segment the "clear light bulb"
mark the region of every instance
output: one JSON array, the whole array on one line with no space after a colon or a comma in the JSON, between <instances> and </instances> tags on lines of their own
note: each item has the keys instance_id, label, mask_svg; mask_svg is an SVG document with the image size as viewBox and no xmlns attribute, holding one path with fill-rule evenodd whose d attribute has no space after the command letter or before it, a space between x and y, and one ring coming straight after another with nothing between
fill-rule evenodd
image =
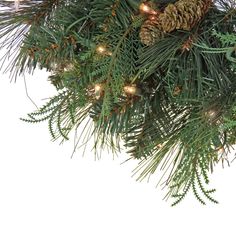
<instances>
[{"instance_id":1,"label":"clear light bulb","mask_svg":"<svg viewBox=\"0 0 236 236\"><path fill-rule=\"evenodd\" d=\"M140 11L144 13L156 15L158 13L156 11L151 8L151 7L144 3L140 4L140 8L139 6Z\"/></svg>"}]
</instances>

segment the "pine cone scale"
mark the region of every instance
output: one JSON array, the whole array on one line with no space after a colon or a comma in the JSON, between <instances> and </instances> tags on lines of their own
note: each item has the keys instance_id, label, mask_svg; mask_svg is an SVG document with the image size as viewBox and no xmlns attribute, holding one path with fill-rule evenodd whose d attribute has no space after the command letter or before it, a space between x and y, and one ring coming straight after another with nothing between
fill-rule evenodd
<instances>
[{"instance_id":1,"label":"pine cone scale","mask_svg":"<svg viewBox=\"0 0 236 236\"><path fill-rule=\"evenodd\" d=\"M211 0L179 0L174 4L170 4L165 8L164 12L160 14L153 20L148 19L141 28L140 35L141 41L146 45L151 45L162 38L165 33L169 33L175 30L183 30L190 31L204 16L208 12L213 1Z\"/></svg>"}]
</instances>

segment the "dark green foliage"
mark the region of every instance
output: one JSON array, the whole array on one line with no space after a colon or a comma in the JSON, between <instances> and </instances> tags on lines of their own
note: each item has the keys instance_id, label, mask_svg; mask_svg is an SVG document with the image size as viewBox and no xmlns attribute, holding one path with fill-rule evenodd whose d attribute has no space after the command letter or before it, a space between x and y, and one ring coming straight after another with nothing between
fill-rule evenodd
<instances>
[{"instance_id":1,"label":"dark green foliage","mask_svg":"<svg viewBox=\"0 0 236 236\"><path fill-rule=\"evenodd\" d=\"M173 206L182 201L190 189L200 203L206 204L206 200L217 203L212 194L216 190L205 187L209 184L209 174L217 163L224 160L221 154L225 155L236 141L236 91L235 72L236 66L235 51L236 39L235 35L236 15L235 7L232 2L224 0L216 0L205 17L189 31L177 30L168 34L151 46L142 45L139 35L142 24L149 16L138 11L141 1L131 0L99 0L87 1L73 0L68 1L46 0L25 4L18 13L11 10L0 13L0 35L2 39L8 35L0 46L10 47L8 53L2 58L3 62L14 51L15 55L8 68L14 75L34 70L38 65L52 72L49 81L58 89L58 95L49 100L47 104L35 112L29 114L24 121L35 123L48 120L50 133L54 139L67 140L71 131L80 127L87 117L93 121L93 125L87 122L82 132L88 139L93 135L95 140L94 147L98 152L105 147L109 147L115 152L120 150L122 141L132 159L137 159L141 162L134 171L140 181L156 173L164 172L159 181L169 188L165 198L174 197ZM171 1L161 1L155 0L156 8L162 11ZM125 92L125 87L136 85L134 94ZM103 53L99 53L98 47L102 47ZM14 50L20 46L20 51ZM97 84L99 90L95 92ZM14 31L18 32L13 36Z\"/></svg>"}]
</instances>

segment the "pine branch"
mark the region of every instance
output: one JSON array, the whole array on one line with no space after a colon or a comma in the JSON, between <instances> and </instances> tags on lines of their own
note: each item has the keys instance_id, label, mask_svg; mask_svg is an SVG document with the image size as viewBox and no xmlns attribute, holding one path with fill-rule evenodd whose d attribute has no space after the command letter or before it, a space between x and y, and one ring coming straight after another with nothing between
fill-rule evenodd
<instances>
[{"instance_id":1,"label":"pine branch","mask_svg":"<svg viewBox=\"0 0 236 236\"><path fill-rule=\"evenodd\" d=\"M235 26L236 22L235 5L225 0L209 1L197 1L177 0L163 1L107 0L79 1L44 0L37 2L25 2L17 12L6 3L7 11L0 11L0 47L6 47L7 51L2 58L3 63L11 56L11 61L7 68L14 75L27 72L33 73L36 67L44 68L51 72L49 80L58 90L58 95L52 98L40 109L31 113L23 120L30 123L48 121L49 131L53 139L68 140L73 129L77 129L89 117L79 139L85 143L93 135L95 139L94 146L96 154L106 147L111 148L113 152L120 151L122 141L131 157L140 161L134 173L139 181L160 172L162 175L159 182L169 189L166 198L175 197L173 205L180 203L191 189L200 203L205 204L207 199L214 203L218 202L210 196L216 190L206 188L210 180L209 173L220 160L218 153L222 148L226 152L236 141L235 109L236 105L235 65ZM151 13L141 9L141 3L152 9ZM150 45L145 43L150 37ZM159 25L162 18L166 20Z\"/></svg>"},{"instance_id":2,"label":"pine branch","mask_svg":"<svg viewBox=\"0 0 236 236\"><path fill-rule=\"evenodd\" d=\"M49 100L49 102L37 111L32 113L28 114L28 119L21 118L23 121L31 123L37 123L42 122L48 120L49 128L51 135L54 140L58 138L58 137L62 137L63 139L68 140L68 135L71 131L74 128L83 122L83 120L87 117L90 107L89 105L80 107L80 99L79 95L74 93L70 91L65 91L56 96Z\"/></svg>"}]
</instances>

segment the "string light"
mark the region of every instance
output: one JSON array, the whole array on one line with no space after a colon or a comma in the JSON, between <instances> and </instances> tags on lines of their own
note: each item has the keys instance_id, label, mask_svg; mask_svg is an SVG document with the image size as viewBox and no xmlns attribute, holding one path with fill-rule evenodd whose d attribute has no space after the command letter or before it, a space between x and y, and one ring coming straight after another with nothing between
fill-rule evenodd
<instances>
[{"instance_id":1,"label":"string light","mask_svg":"<svg viewBox=\"0 0 236 236\"><path fill-rule=\"evenodd\" d=\"M157 20L157 16L153 15L151 15L147 18L150 18L148 19L152 21Z\"/></svg>"},{"instance_id":2,"label":"string light","mask_svg":"<svg viewBox=\"0 0 236 236\"><path fill-rule=\"evenodd\" d=\"M106 52L106 48L105 47L100 45L100 46L97 47L96 50L99 54L104 54Z\"/></svg>"},{"instance_id":3,"label":"string light","mask_svg":"<svg viewBox=\"0 0 236 236\"><path fill-rule=\"evenodd\" d=\"M101 84L96 84L94 88L95 89L95 93L100 92L101 92L102 88Z\"/></svg>"},{"instance_id":4,"label":"string light","mask_svg":"<svg viewBox=\"0 0 236 236\"><path fill-rule=\"evenodd\" d=\"M141 3L139 8L142 13L150 14L155 15L157 15L157 12L153 9L146 3Z\"/></svg>"},{"instance_id":5,"label":"string light","mask_svg":"<svg viewBox=\"0 0 236 236\"><path fill-rule=\"evenodd\" d=\"M106 55L111 56L112 54L112 52L108 50L105 46L101 45L99 45L98 47L97 45L96 52L101 55Z\"/></svg>"},{"instance_id":6,"label":"string light","mask_svg":"<svg viewBox=\"0 0 236 236\"><path fill-rule=\"evenodd\" d=\"M104 90L104 88L103 84L95 84L94 89L95 97L97 100L100 99L101 96Z\"/></svg>"},{"instance_id":7,"label":"string light","mask_svg":"<svg viewBox=\"0 0 236 236\"><path fill-rule=\"evenodd\" d=\"M215 150L218 151L220 153L225 153L225 148L224 147L220 147Z\"/></svg>"},{"instance_id":8,"label":"string light","mask_svg":"<svg viewBox=\"0 0 236 236\"><path fill-rule=\"evenodd\" d=\"M207 121L213 124L220 124L222 121L222 111L220 107L216 107L215 105L215 107L208 110L204 112L204 116Z\"/></svg>"},{"instance_id":9,"label":"string light","mask_svg":"<svg viewBox=\"0 0 236 236\"><path fill-rule=\"evenodd\" d=\"M64 68L65 73L66 72L70 71L74 69L74 65L71 63L69 63L65 65Z\"/></svg>"},{"instance_id":10,"label":"string light","mask_svg":"<svg viewBox=\"0 0 236 236\"><path fill-rule=\"evenodd\" d=\"M124 87L124 91L126 94L133 95L140 95L141 94L141 90L140 89L135 86L137 85L128 85Z\"/></svg>"},{"instance_id":11,"label":"string light","mask_svg":"<svg viewBox=\"0 0 236 236\"><path fill-rule=\"evenodd\" d=\"M213 120L217 117L218 113L214 110L210 110L206 112L205 111L205 115L209 120Z\"/></svg>"}]
</instances>

